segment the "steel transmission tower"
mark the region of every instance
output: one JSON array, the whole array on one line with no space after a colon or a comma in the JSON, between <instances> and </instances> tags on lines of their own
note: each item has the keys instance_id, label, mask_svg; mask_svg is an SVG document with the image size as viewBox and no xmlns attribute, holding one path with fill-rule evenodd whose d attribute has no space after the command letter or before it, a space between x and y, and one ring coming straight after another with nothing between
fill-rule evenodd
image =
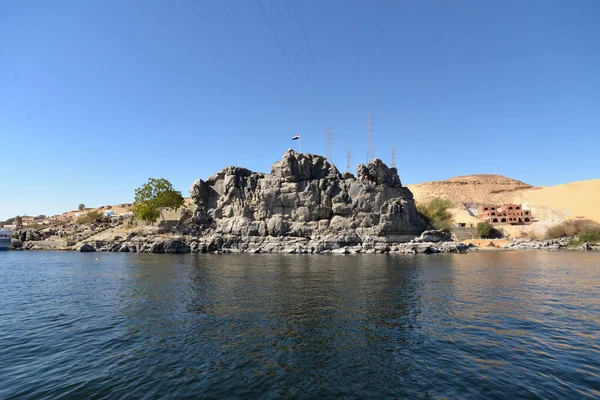
<instances>
[{"instance_id":1,"label":"steel transmission tower","mask_svg":"<svg viewBox=\"0 0 600 400\"><path fill-rule=\"evenodd\" d=\"M347 159L346 172L351 172L351 157L352 159L351 151L349 148L347 151Z\"/></svg>"},{"instance_id":2,"label":"steel transmission tower","mask_svg":"<svg viewBox=\"0 0 600 400\"><path fill-rule=\"evenodd\" d=\"M375 155L373 141L372 134L373 130L372 123L372 119L370 113L368 113L367 122L368 141L367 158L367 163L375 159Z\"/></svg>"},{"instance_id":3,"label":"steel transmission tower","mask_svg":"<svg viewBox=\"0 0 600 400\"><path fill-rule=\"evenodd\" d=\"M327 143L327 158L330 164L333 164L332 159L332 148L331 144L332 138L332 134L330 125L328 125L326 133Z\"/></svg>"},{"instance_id":4,"label":"steel transmission tower","mask_svg":"<svg viewBox=\"0 0 600 400\"><path fill-rule=\"evenodd\" d=\"M396 157L395 159L396 153L396 147L394 146L393 145L390 152L391 154L391 167L397 168L396 167Z\"/></svg>"}]
</instances>

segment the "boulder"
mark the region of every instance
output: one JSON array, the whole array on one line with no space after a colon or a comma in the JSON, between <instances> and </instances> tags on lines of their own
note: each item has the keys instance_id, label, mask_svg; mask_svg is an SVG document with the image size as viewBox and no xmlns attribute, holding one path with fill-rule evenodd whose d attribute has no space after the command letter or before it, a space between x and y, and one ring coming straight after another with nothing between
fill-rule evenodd
<instances>
[{"instance_id":1,"label":"boulder","mask_svg":"<svg viewBox=\"0 0 600 400\"><path fill-rule=\"evenodd\" d=\"M29 229L24 232L24 238L22 235L22 240L25 241L39 241L43 239L43 237L41 233L33 229Z\"/></svg>"},{"instance_id":2,"label":"boulder","mask_svg":"<svg viewBox=\"0 0 600 400\"><path fill-rule=\"evenodd\" d=\"M158 240L150 245L147 251L150 253L164 253L165 251L165 245L164 241L160 240Z\"/></svg>"},{"instance_id":3,"label":"boulder","mask_svg":"<svg viewBox=\"0 0 600 400\"><path fill-rule=\"evenodd\" d=\"M164 242L164 252L169 253L187 253L191 252L190 246L187 245L182 239L176 238L174 239L170 239Z\"/></svg>"},{"instance_id":4,"label":"boulder","mask_svg":"<svg viewBox=\"0 0 600 400\"><path fill-rule=\"evenodd\" d=\"M114 243L109 247L108 251L113 252L120 252L122 247L123 246L119 243Z\"/></svg>"},{"instance_id":5,"label":"boulder","mask_svg":"<svg viewBox=\"0 0 600 400\"><path fill-rule=\"evenodd\" d=\"M592 246L587 242L585 243L581 246L581 249L585 251L589 251L592 250Z\"/></svg>"},{"instance_id":6,"label":"boulder","mask_svg":"<svg viewBox=\"0 0 600 400\"><path fill-rule=\"evenodd\" d=\"M84 243L79 247L78 251L81 252L95 252L96 250L96 248L90 244L88 243Z\"/></svg>"},{"instance_id":7,"label":"boulder","mask_svg":"<svg viewBox=\"0 0 600 400\"><path fill-rule=\"evenodd\" d=\"M450 241L451 239L449 235L445 232L441 230L428 230L423 232L417 240L420 242L433 242L435 243L445 241Z\"/></svg>"}]
</instances>

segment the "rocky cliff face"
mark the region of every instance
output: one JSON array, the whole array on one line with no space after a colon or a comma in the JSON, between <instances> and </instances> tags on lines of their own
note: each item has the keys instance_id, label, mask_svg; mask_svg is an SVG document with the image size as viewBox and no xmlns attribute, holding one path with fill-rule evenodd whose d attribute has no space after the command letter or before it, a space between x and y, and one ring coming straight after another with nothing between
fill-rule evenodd
<instances>
[{"instance_id":1,"label":"rocky cliff face","mask_svg":"<svg viewBox=\"0 0 600 400\"><path fill-rule=\"evenodd\" d=\"M198 178L190 188L190 194L197 207L190 229L193 234L204 236L220 236L222 241L247 242L259 243L262 238L300 238L312 242L325 241L342 245L349 245L372 241L400 242L409 240L426 229L426 224L417 213L411 192L402 186L395 168L388 168L382 161L377 159L366 165L360 164L357 168L357 178L350 174L342 174L322 156L303 154L288 149L281 160L272 165L271 174L257 173L241 167L227 167L205 181Z\"/></svg>"}]
</instances>

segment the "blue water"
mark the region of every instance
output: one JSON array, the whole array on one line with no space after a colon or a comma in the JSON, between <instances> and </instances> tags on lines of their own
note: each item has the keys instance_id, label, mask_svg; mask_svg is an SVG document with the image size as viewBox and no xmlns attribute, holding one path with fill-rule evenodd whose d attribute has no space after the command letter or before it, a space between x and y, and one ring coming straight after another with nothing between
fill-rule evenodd
<instances>
[{"instance_id":1,"label":"blue water","mask_svg":"<svg viewBox=\"0 0 600 400\"><path fill-rule=\"evenodd\" d=\"M600 398L600 253L541 252L492 252L461 255L361 255L357 256L239 255L152 255L142 254L9 252L0 254L0 398L64 399L179 398L532 398Z\"/></svg>"}]
</instances>

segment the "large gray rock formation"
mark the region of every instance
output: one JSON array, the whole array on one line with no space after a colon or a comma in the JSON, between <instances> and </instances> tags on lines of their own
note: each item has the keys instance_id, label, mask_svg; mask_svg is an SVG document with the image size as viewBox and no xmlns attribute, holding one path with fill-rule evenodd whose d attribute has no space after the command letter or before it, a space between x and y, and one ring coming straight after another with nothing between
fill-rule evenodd
<instances>
[{"instance_id":1,"label":"large gray rock formation","mask_svg":"<svg viewBox=\"0 0 600 400\"><path fill-rule=\"evenodd\" d=\"M190 229L194 234L203 236L236 237L243 242L250 238L254 242L261 237L295 237L313 241L322 239L345 244L354 244L369 241L405 242L422 233L427 227L425 221L418 215L411 192L402 185L395 168L389 168L379 159L357 167L357 178L350 174L342 174L322 156L303 154L288 149L281 160L272 165L271 174L257 173L241 167L227 167L205 181L197 179L190 188L191 196L197 207Z\"/></svg>"}]
</instances>

